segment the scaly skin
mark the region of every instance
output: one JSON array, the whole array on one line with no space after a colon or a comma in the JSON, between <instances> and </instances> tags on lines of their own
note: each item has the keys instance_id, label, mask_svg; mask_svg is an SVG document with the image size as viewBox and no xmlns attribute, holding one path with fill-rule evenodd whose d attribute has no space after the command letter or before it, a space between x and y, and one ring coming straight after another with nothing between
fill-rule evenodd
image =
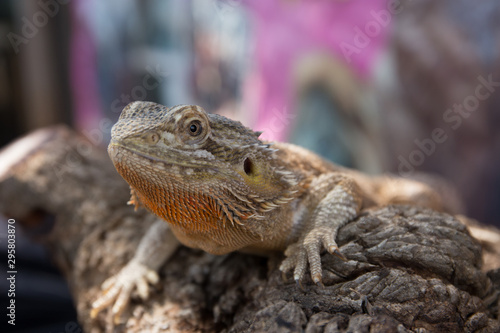
<instances>
[{"instance_id":1,"label":"scaly skin","mask_svg":"<svg viewBox=\"0 0 500 333\"><path fill-rule=\"evenodd\" d=\"M358 215L361 209L376 205L395 203L410 203L440 209L440 197L426 185L413 181L390 177L369 177L358 172L339 167L300 147L283 143L267 143L258 139L260 134L245 127L240 123L218 115L208 114L199 106L181 105L170 108L150 102L135 102L126 106L113 130L108 152L118 172L129 183L132 193L131 204L142 205L168 223L176 239L184 245L220 255L238 250L255 253L266 254L277 251L284 252L287 257L279 268L285 273L293 270L294 279L300 284L309 265L312 280L320 285L322 279L320 252L322 248L343 258L335 241L338 230ZM142 297L147 299L148 289L147 282L153 283L157 280L156 271L175 250L177 243L165 227L154 226L155 231L146 234L135 257L120 273L103 285L109 291L94 303L92 316L114 302L113 311L116 319L126 306L132 290L136 287ZM170 242L161 242L161 238L168 238Z\"/></svg>"}]
</instances>

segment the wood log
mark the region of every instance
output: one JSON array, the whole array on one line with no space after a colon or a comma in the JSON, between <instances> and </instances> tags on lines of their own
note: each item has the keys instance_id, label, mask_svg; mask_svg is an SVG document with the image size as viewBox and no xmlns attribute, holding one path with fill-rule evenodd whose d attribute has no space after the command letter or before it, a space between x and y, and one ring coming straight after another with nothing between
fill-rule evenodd
<instances>
[{"instance_id":1,"label":"wood log","mask_svg":"<svg viewBox=\"0 0 500 333\"><path fill-rule=\"evenodd\" d=\"M66 127L52 127L35 132L12 144L0 153L0 211L8 217L17 219L22 226L47 246L52 257L68 281L76 303L79 321L86 332L141 332L174 331L197 332L438 332L500 332L500 231L467 219L412 206L388 206L367 210L339 231L338 240L342 253L350 260L344 261L327 253L322 254L324 287L316 286L309 280L304 281L303 291L290 280L284 281L278 269L282 256L266 258L238 253L216 256L182 246L160 270L161 281L154 287L150 300L144 301L135 298L122 317L124 323L114 327L108 311L104 311L94 320L90 319L90 305L99 295L101 282L120 270L133 255L141 237L156 218L143 209L136 211L125 203L129 200L129 187L116 172L104 148L95 146Z\"/></svg>"}]
</instances>

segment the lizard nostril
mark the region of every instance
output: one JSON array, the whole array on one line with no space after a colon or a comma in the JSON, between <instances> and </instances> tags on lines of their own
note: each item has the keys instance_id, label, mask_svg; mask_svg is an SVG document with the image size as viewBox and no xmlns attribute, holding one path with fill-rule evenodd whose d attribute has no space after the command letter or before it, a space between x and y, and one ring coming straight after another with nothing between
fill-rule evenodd
<instances>
[{"instance_id":1,"label":"lizard nostril","mask_svg":"<svg viewBox=\"0 0 500 333\"><path fill-rule=\"evenodd\" d=\"M247 175L251 175L253 172L253 165L252 161L248 158L247 157L244 161L244 163L243 168L244 166L244 171Z\"/></svg>"}]
</instances>

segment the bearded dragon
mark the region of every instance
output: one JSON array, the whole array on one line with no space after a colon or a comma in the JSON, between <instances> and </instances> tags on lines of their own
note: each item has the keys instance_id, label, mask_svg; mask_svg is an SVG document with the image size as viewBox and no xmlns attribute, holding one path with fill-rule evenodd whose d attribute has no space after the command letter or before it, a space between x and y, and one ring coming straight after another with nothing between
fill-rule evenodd
<instances>
[{"instance_id":1,"label":"bearded dragon","mask_svg":"<svg viewBox=\"0 0 500 333\"><path fill-rule=\"evenodd\" d=\"M113 129L108 151L116 169L131 187L131 204L144 207L162 219L146 232L133 259L116 275L107 280L103 285L105 293L93 303L91 316L95 317L99 311L113 304L112 311L116 320L125 308L134 290L144 299L148 298L149 284L158 282L157 270L172 255L179 244L218 255L239 251L266 255L275 252L283 252L286 257L278 268L284 273L292 271L294 279L299 285L309 270L312 281L321 285L322 273L320 253L323 248L345 260L336 242L336 236L340 228L357 217L362 209L396 203L417 205L438 209L442 208L441 197L427 185L412 180L386 176L373 177L334 164L303 148L288 143L266 142L259 139L260 134L234 121L219 115L206 113L201 107L193 105L179 105L170 108L150 102L133 102L125 107Z\"/></svg>"}]
</instances>

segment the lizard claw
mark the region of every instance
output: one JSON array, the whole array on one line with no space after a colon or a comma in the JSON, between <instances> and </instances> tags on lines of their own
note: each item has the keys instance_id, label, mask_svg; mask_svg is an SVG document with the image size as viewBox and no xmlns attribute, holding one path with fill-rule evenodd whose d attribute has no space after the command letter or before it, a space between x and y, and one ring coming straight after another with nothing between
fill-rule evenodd
<instances>
[{"instance_id":1,"label":"lizard claw","mask_svg":"<svg viewBox=\"0 0 500 333\"><path fill-rule=\"evenodd\" d=\"M305 290L302 283L300 279L296 279L295 282L296 282L296 286L299 288L300 288L301 291L305 291Z\"/></svg>"},{"instance_id":2,"label":"lizard claw","mask_svg":"<svg viewBox=\"0 0 500 333\"><path fill-rule=\"evenodd\" d=\"M317 282L316 281L316 285L321 288L324 288L325 287L322 281L321 280Z\"/></svg>"},{"instance_id":3,"label":"lizard claw","mask_svg":"<svg viewBox=\"0 0 500 333\"><path fill-rule=\"evenodd\" d=\"M339 258L344 261L348 261L348 259L342 254L337 246L331 246L329 247L328 248L328 252L333 255L337 256Z\"/></svg>"},{"instance_id":4,"label":"lizard claw","mask_svg":"<svg viewBox=\"0 0 500 333\"><path fill-rule=\"evenodd\" d=\"M113 304L112 311L114 324L119 324L121 313L126 309L133 291L136 290L141 299L146 300L149 296L149 288L148 283L154 284L158 282L159 278L156 272L137 262L132 260L117 274L109 278L103 283L101 287L103 291L102 295L92 303L92 307L90 317L95 319L100 311Z\"/></svg>"}]
</instances>

